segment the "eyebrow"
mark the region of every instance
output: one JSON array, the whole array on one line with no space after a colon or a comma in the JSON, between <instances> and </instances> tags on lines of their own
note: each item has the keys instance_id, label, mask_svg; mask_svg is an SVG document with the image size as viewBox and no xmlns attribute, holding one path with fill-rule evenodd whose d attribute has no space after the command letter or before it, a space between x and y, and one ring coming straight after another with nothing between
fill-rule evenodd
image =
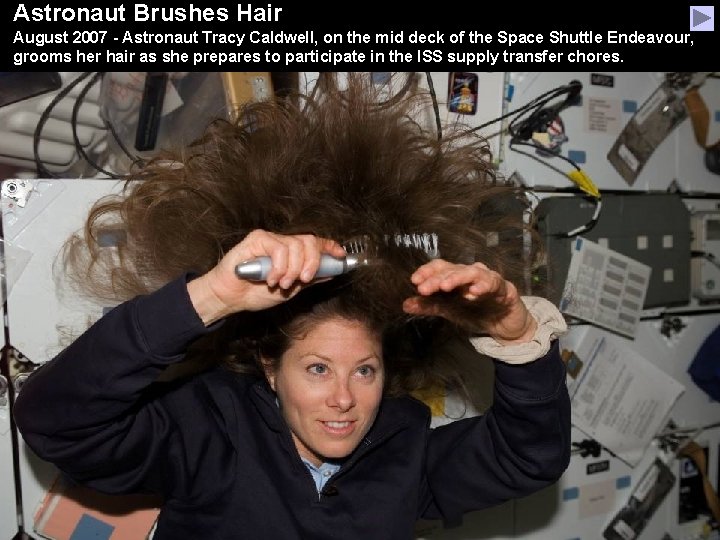
<instances>
[{"instance_id":1,"label":"eyebrow","mask_svg":"<svg viewBox=\"0 0 720 540\"><path fill-rule=\"evenodd\" d=\"M310 356L318 358L326 361L332 363L333 359L318 353L309 352L309 353L304 354L299 357L300 360L304 359ZM355 363L359 364L366 361L371 360L376 360L381 363L381 358L374 354L372 354L360 359Z\"/></svg>"}]
</instances>

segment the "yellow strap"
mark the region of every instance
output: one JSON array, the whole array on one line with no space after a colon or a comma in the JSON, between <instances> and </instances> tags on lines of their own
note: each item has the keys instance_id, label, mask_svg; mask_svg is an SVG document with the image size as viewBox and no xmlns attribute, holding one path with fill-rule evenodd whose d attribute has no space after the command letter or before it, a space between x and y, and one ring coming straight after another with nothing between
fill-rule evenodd
<instances>
[{"instance_id":1,"label":"yellow strap","mask_svg":"<svg viewBox=\"0 0 720 540\"><path fill-rule=\"evenodd\" d=\"M596 198L600 198L600 192L589 176L583 170L574 170L566 174L568 178L574 183L583 191Z\"/></svg>"},{"instance_id":2,"label":"yellow strap","mask_svg":"<svg viewBox=\"0 0 720 540\"><path fill-rule=\"evenodd\" d=\"M709 111L702 97L699 92L698 87L692 87L686 91L684 99L688 112L691 118L694 133L696 141L701 147L706 149L717 144L711 145L707 145L707 136L709 128L709 122L710 116Z\"/></svg>"}]
</instances>

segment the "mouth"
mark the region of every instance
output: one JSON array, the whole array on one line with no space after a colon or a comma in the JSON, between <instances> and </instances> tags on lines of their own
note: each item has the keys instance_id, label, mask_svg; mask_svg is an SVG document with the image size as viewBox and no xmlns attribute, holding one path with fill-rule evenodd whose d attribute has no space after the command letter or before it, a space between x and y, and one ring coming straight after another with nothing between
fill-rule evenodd
<instances>
[{"instance_id":1,"label":"mouth","mask_svg":"<svg viewBox=\"0 0 720 540\"><path fill-rule=\"evenodd\" d=\"M326 432L333 435L343 436L349 434L354 430L355 426L355 421L320 421L320 423L323 427Z\"/></svg>"}]
</instances>

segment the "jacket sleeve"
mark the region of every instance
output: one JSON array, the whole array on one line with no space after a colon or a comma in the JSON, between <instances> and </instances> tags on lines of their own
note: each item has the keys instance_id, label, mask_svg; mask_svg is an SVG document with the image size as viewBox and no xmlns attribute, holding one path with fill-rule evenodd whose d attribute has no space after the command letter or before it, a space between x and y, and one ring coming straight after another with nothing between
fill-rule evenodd
<instances>
[{"instance_id":1,"label":"jacket sleeve","mask_svg":"<svg viewBox=\"0 0 720 540\"><path fill-rule=\"evenodd\" d=\"M426 469L426 497L421 503L421 517L428 519L443 519L448 526L458 525L462 520L463 513L499 504L510 499L525 496L557 481L570 463L570 404L565 381L565 367L560 358L558 344L556 340L546 355L530 363L516 364L495 361L495 384L493 405L483 416L460 420L432 430L428 439Z\"/></svg>"},{"instance_id":2,"label":"jacket sleeve","mask_svg":"<svg viewBox=\"0 0 720 540\"><path fill-rule=\"evenodd\" d=\"M116 493L144 490L162 491L163 479L172 473L167 469L178 461L168 454L174 438L178 436L171 416L160 401L150 396L152 384L166 367L182 360L188 344L208 331L192 307L184 278L179 278L152 294L138 297L114 308L51 361L37 369L27 380L17 398L13 411L16 423L27 444L39 457L52 463L75 480L102 491Z\"/></svg>"}]
</instances>

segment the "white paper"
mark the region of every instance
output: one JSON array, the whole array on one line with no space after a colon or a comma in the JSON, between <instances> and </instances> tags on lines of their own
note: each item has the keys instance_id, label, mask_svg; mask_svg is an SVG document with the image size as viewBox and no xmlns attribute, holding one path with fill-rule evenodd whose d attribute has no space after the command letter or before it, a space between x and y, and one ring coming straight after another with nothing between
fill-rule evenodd
<instances>
[{"instance_id":1,"label":"white paper","mask_svg":"<svg viewBox=\"0 0 720 540\"><path fill-rule=\"evenodd\" d=\"M621 115L622 117L620 100L614 99L605 99L590 97L587 101L585 124L586 132L610 134L616 135L620 133L622 128L620 121Z\"/></svg>"},{"instance_id":2,"label":"white paper","mask_svg":"<svg viewBox=\"0 0 720 540\"><path fill-rule=\"evenodd\" d=\"M646 265L599 244L578 237L572 244L572 256L559 309L564 313L588 321L632 338L635 335L649 285L651 269Z\"/></svg>"},{"instance_id":3,"label":"white paper","mask_svg":"<svg viewBox=\"0 0 720 540\"><path fill-rule=\"evenodd\" d=\"M568 387L572 403L572 423L631 466L635 466L639 462L656 433L660 431L671 408L685 389L682 385L629 347L624 339L591 326L575 327L562 341L562 348L574 351L583 364L575 378L568 376Z\"/></svg>"}]
</instances>

